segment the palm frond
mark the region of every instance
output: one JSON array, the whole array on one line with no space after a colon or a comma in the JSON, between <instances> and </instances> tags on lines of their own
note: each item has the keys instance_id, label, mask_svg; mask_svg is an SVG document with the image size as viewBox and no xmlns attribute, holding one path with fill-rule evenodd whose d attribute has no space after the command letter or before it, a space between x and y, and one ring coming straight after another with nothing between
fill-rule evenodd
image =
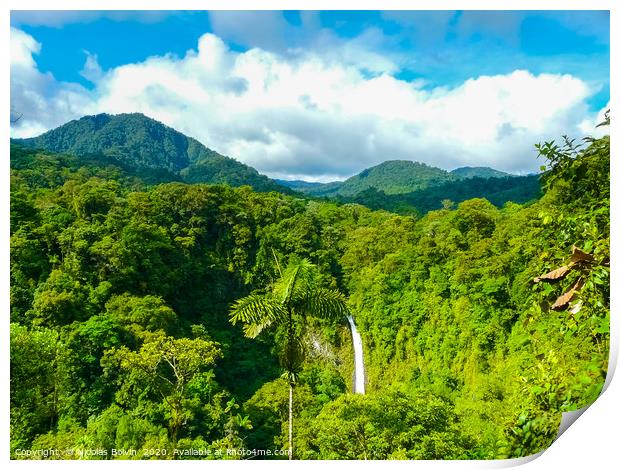
<instances>
[{"instance_id":1,"label":"palm frond","mask_svg":"<svg viewBox=\"0 0 620 470\"><path fill-rule=\"evenodd\" d=\"M232 324L243 322L243 330L246 337L254 338L271 325L283 324L285 330L285 339L278 344L280 363L285 371L284 376L291 386L295 385L304 360L305 352L303 343L297 334L294 322L306 316L311 316L329 319L344 318L348 313L345 297L338 291L320 287L318 268L306 259L292 258L283 272L274 251L274 256L281 276L272 287L271 293L266 295L252 294L237 301L232 307L230 313L230 320ZM294 312L302 317L291 316Z\"/></svg>"},{"instance_id":2,"label":"palm frond","mask_svg":"<svg viewBox=\"0 0 620 470\"><path fill-rule=\"evenodd\" d=\"M233 325L239 322L250 324L259 325L265 323L270 324L277 321L286 315L286 311L283 305L271 296L255 294L251 294L239 300L232 306L230 314L230 320Z\"/></svg>"},{"instance_id":3,"label":"palm frond","mask_svg":"<svg viewBox=\"0 0 620 470\"><path fill-rule=\"evenodd\" d=\"M283 276L283 287L281 295L282 303L286 304L290 302L291 296L295 293L295 289L298 278L301 268L298 266L294 266L289 272L288 268L286 273L289 276Z\"/></svg>"},{"instance_id":4,"label":"palm frond","mask_svg":"<svg viewBox=\"0 0 620 470\"><path fill-rule=\"evenodd\" d=\"M249 338L256 338L262 331L270 326L274 322L270 321L266 321L261 323L250 323L243 326L244 335Z\"/></svg>"},{"instance_id":5,"label":"palm frond","mask_svg":"<svg viewBox=\"0 0 620 470\"><path fill-rule=\"evenodd\" d=\"M301 292L300 301L298 308L302 309L305 315L313 316L326 319L343 318L349 313L345 298L339 291L328 289L321 287L305 290Z\"/></svg>"},{"instance_id":6,"label":"palm frond","mask_svg":"<svg viewBox=\"0 0 620 470\"><path fill-rule=\"evenodd\" d=\"M271 250L276 264L276 265L278 272L278 273L281 277L283 273L277 256L275 251L272 246Z\"/></svg>"},{"instance_id":7,"label":"palm frond","mask_svg":"<svg viewBox=\"0 0 620 470\"><path fill-rule=\"evenodd\" d=\"M274 293L279 300L285 305L289 303L300 287L313 285L315 284L316 266L305 259L295 258L290 261L280 279L274 286Z\"/></svg>"}]
</instances>

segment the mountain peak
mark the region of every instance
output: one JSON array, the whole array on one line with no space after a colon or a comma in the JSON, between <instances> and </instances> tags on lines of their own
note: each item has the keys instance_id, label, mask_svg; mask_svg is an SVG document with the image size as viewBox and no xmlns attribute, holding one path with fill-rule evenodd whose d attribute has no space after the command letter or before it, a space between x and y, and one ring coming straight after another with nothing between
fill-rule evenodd
<instances>
[{"instance_id":1,"label":"mountain peak","mask_svg":"<svg viewBox=\"0 0 620 470\"><path fill-rule=\"evenodd\" d=\"M249 185L260 191L287 190L254 169L208 148L196 140L154 119L139 113L127 113L114 115L104 113L95 115L84 116L53 129L37 137L26 139L14 139L18 143L29 148L38 148L48 151L83 156L95 155L107 157L111 160L134 168L165 170L180 176L187 182L224 183L234 186Z\"/></svg>"},{"instance_id":2,"label":"mountain peak","mask_svg":"<svg viewBox=\"0 0 620 470\"><path fill-rule=\"evenodd\" d=\"M100 114L84 116L79 119L71 121L34 138L19 140L24 146L41 148L50 151L79 155L104 155L125 164L152 169L165 169L169 171L177 172L191 163L187 151L187 137L175 130L157 121L142 114L136 113L112 115L104 113Z\"/></svg>"},{"instance_id":3,"label":"mountain peak","mask_svg":"<svg viewBox=\"0 0 620 470\"><path fill-rule=\"evenodd\" d=\"M456 179L446 171L423 163L409 160L388 160L364 170L357 175L353 176L342 183L337 190L338 194L344 196L350 196L372 188L388 194L402 194Z\"/></svg>"},{"instance_id":4,"label":"mountain peak","mask_svg":"<svg viewBox=\"0 0 620 470\"><path fill-rule=\"evenodd\" d=\"M466 179L471 178L477 177L484 178L491 178L493 177L498 178L509 177L514 175L487 167L475 167L465 166L452 170L450 173L460 178Z\"/></svg>"}]
</instances>

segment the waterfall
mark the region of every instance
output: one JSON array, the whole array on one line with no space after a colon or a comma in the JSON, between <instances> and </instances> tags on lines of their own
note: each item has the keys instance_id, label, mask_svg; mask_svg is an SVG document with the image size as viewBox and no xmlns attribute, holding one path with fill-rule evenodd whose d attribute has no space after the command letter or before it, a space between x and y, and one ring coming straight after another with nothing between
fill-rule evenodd
<instances>
[{"instance_id":1,"label":"waterfall","mask_svg":"<svg viewBox=\"0 0 620 470\"><path fill-rule=\"evenodd\" d=\"M356 393L365 394L365 379L364 360L361 336L357 330L354 320L352 316L347 316L351 329L354 352L354 365L355 369L354 376L354 383L353 392Z\"/></svg>"}]
</instances>

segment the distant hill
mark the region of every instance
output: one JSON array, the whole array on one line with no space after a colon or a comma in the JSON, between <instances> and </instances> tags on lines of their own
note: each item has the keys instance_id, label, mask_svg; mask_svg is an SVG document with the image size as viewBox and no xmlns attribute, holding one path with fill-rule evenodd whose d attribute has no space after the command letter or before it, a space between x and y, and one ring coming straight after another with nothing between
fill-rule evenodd
<instances>
[{"instance_id":1,"label":"distant hill","mask_svg":"<svg viewBox=\"0 0 620 470\"><path fill-rule=\"evenodd\" d=\"M401 194L430 187L457 179L447 171L421 163L401 160L387 161L367 169L343 182L335 191L340 196L353 196L371 188L382 191L386 194Z\"/></svg>"},{"instance_id":2,"label":"distant hill","mask_svg":"<svg viewBox=\"0 0 620 470\"><path fill-rule=\"evenodd\" d=\"M325 186L326 184L318 182L309 182L301 180L293 180L273 179L279 184L288 187L292 189L301 191L302 192L312 191L313 189L317 189Z\"/></svg>"},{"instance_id":3,"label":"distant hill","mask_svg":"<svg viewBox=\"0 0 620 470\"><path fill-rule=\"evenodd\" d=\"M421 214L443 207L444 201L458 203L471 198L485 198L497 206L501 206L507 202L525 203L540 197L540 185L538 175L516 176L487 167L463 167L450 172L418 162L396 160L385 162L365 170L343 182L313 183L298 180L294 181L277 180L281 184L314 197L325 197L345 203L352 202L361 204L373 209L382 209L404 214L416 213Z\"/></svg>"},{"instance_id":4,"label":"distant hill","mask_svg":"<svg viewBox=\"0 0 620 470\"><path fill-rule=\"evenodd\" d=\"M282 180L276 180L278 183L300 192L321 197L341 197L348 198L355 197L369 190L379 191L387 195L407 194L471 178L510 178L515 176L504 172L487 167L464 167L453 170L451 172L422 163L404 160L391 160L367 169L343 181L324 183L311 183L299 180L292 181Z\"/></svg>"},{"instance_id":5,"label":"distant hill","mask_svg":"<svg viewBox=\"0 0 620 470\"><path fill-rule=\"evenodd\" d=\"M277 179L276 182L298 192L318 197L332 197L338 194L338 189L343 185L343 181L337 181L325 183L312 182L308 182L300 180L285 180Z\"/></svg>"},{"instance_id":6,"label":"distant hill","mask_svg":"<svg viewBox=\"0 0 620 470\"><path fill-rule=\"evenodd\" d=\"M155 120L138 113L115 115L101 114L74 120L34 138L24 139L12 139L11 143L27 148L74 156L85 164L105 167L107 162L120 168L124 174L132 175L150 184L172 181L195 183L227 184L231 186L251 185L256 191L276 191L288 194L305 194L309 197L329 198L345 202L356 202L374 209L383 209L403 213L421 213L441 207L443 199L457 202L476 197L484 197L498 206L507 201L524 202L537 198L540 190L537 176L519 177L486 167L463 167L450 172L418 162L403 160L391 160L367 169L343 181L320 183L302 181L273 180L259 173L253 168L209 149L199 142ZM71 161L72 167L79 163Z\"/></svg>"},{"instance_id":7,"label":"distant hill","mask_svg":"<svg viewBox=\"0 0 620 470\"><path fill-rule=\"evenodd\" d=\"M457 181L457 177L444 170L421 163L402 160L390 160L364 170L358 174L351 177L346 180L327 183L310 183L298 180L294 181L276 180L281 184L303 193L321 197L333 197L337 196L352 197L364 191L371 189L379 190L387 194L402 194L452 181Z\"/></svg>"},{"instance_id":8,"label":"distant hill","mask_svg":"<svg viewBox=\"0 0 620 470\"><path fill-rule=\"evenodd\" d=\"M386 194L382 191L372 188L359 193L351 197L337 197L343 203L352 202L364 205L375 210L382 209L402 214L417 214L422 215L428 211L440 209L447 203L457 204L466 200L474 198L484 198L499 208L509 201L521 204L538 199L541 195L541 188L538 174L525 176L494 177L488 178L474 177L452 181L403 194Z\"/></svg>"},{"instance_id":9,"label":"distant hill","mask_svg":"<svg viewBox=\"0 0 620 470\"><path fill-rule=\"evenodd\" d=\"M462 167L451 171L450 173L459 178L463 178L464 179L476 177L485 178L498 178L515 176L508 173L504 172L488 167Z\"/></svg>"},{"instance_id":10,"label":"distant hill","mask_svg":"<svg viewBox=\"0 0 620 470\"><path fill-rule=\"evenodd\" d=\"M22 139L12 139L12 142L28 148L35 148L58 153L65 153L82 157L103 156L118 164L136 169L163 171L176 175L182 180L189 183L224 183L232 186L249 185L259 191L278 191L287 193L291 191L265 176L258 173L255 169L233 159L222 155L206 147L198 141L140 113L114 115L104 114L87 116L74 120L34 138Z\"/></svg>"}]
</instances>

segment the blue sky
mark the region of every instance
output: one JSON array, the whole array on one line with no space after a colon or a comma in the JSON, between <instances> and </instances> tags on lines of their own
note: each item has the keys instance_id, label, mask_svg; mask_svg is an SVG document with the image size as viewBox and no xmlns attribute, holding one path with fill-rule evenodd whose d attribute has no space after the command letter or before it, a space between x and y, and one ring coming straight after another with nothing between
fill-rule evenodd
<instances>
[{"instance_id":1,"label":"blue sky","mask_svg":"<svg viewBox=\"0 0 620 470\"><path fill-rule=\"evenodd\" d=\"M609 100L609 13L599 11L566 12L562 11L427 11L217 12L12 12L11 21L15 39L33 59L30 73L15 67L14 97L27 90L29 76L33 87L39 86L43 99L57 104L64 99L74 108L62 118L78 117L80 104L89 109L102 110L130 109L134 106L194 135L221 152L244 152L235 157L254 165L260 170L279 176L303 176L316 179L345 176L384 157L366 156L345 165L330 165L330 159L322 158L318 166L305 165L296 157L289 156L287 165L282 148L291 146L291 139L308 138L309 129L316 125L315 114L310 115L307 107L298 131L278 124L269 110L268 146L257 146L261 139L251 138L244 143L213 125L201 134L187 122L133 96L125 105L118 105L120 98L110 99L112 80L131 64L152 64L154 58L159 58L159 66L165 62L187 64L190 51L197 51L202 37L214 37L226 47L224 62L233 61L236 65L216 72L234 81L240 64L256 58L255 50L270 54L270 66L278 70L285 65L300 73L304 65L320 63L322 72L354 73L353 81L358 85L383 83L386 90L396 84L403 88L414 87L419 101L430 106L433 99L447 93L456 97L470 80L483 87L482 76L496 77L494 101L501 98L501 77L509 77L526 87L523 76L513 74L517 71L526 72L531 83L541 83L543 75L548 74L558 80L568 75L576 96L572 105L580 110L580 122L571 123L574 129L584 129L584 120L593 120ZM461 161L454 157L430 159L430 143L426 142L410 151L441 167L475 162L476 147ZM60 123L25 114L23 122L14 131L15 136L44 130ZM488 155L479 161L516 172L530 171L536 165L530 161L495 161ZM421 123L400 114L396 127L413 125L419 133ZM498 122L498 126L525 129L522 117L514 116L514 121ZM384 121L360 124L361 128L371 128L379 137ZM205 99L212 103L223 90L218 84ZM306 89L299 89L298 102L314 95ZM532 139L547 136L532 123ZM377 151L404 155L387 145ZM446 128L464 129L462 123L447 123ZM246 114L256 115L263 107L244 110ZM366 153L371 153L374 143L366 142ZM167 88L166 103L172 100L171 89ZM333 144L323 151L340 152ZM357 112L356 116L368 115L368 109ZM408 137L391 136L408 142ZM560 106L551 100L549 106ZM324 134L319 140L330 140Z\"/></svg>"},{"instance_id":2,"label":"blue sky","mask_svg":"<svg viewBox=\"0 0 620 470\"><path fill-rule=\"evenodd\" d=\"M58 80L77 82L92 88L91 83L80 75L85 59L85 51L96 54L100 65L105 69L127 63L140 61L154 55L175 54L180 56L195 46L200 36L206 32L221 32L234 50L244 51L256 46L279 51L291 43L296 47L313 46L313 32L320 28L328 30L343 40L355 38L370 29L378 29L385 37L383 42L375 45L378 51L389 56L402 56L398 76L405 79L424 78L431 85L452 85L470 77L509 72L516 67L525 68L534 73L569 73L597 84L601 89L588 100L595 110L605 105L609 99L609 13L596 11L575 13L559 11L535 12L502 11L498 12L412 12L334 11L312 12L317 18L305 24L299 11L253 13L253 22L268 17L278 16L283 20L266 36L249 31L242 36L237 32L214 28L207 12L161 12L161 16L150 19L125 17L113 19L103 16L93 21L86 15L86 21L47 26L40 20L29 22L27 12L13 12L12 23L45 45L36 60L42 71L51 71ZM424 55L420 61L412 58L418 55ZM463 16L470 18L464 27Z\"/></svg>"}]
</instances>

